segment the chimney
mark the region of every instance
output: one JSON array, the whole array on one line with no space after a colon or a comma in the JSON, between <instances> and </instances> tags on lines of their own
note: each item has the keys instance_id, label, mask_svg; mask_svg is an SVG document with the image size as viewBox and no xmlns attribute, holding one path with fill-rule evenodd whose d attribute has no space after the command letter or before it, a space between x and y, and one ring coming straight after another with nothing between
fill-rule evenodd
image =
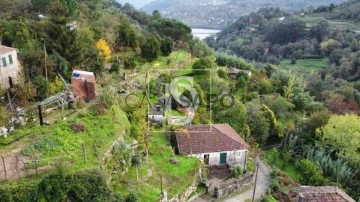
<instances>
[{"instance_id":1,"label":"chimney","mask_svg":"<svg viewBox=\"0 0 360 202\"><path fill-rule=\"evenodd\" d=\"M305 202L305 196L303 194L299 194L299 198L298 202Z\"/></svg>"}]
</instances>

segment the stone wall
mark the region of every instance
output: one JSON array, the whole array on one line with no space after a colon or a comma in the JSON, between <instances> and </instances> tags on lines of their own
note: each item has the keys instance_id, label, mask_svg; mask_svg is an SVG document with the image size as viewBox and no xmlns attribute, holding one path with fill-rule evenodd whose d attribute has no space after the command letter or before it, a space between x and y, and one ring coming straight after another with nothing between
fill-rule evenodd
<instances>
[{"instance_id":1,"label":"stone wall","mask_svg":"<svg viewBox=\"0 0 360 202\"><path fill-rule=\"evenodd\" d=\"M221 184L215 187L214 190L213 195L214 193L214 197L218 198L223 197L230 194L234 192L238 192L243 190L252 184L253 182L254 175L252 174L246 174L240 179L234 179L227 182Z\"/></svg>"},{"instance_id":2,"label":"stone wall","mask_svg":"<svg viewBox=\"0 0 360 202\"><path fill-rule=\"evenodd\" d=\"M14 154L8 154L1 156L0 157L0 182L8 180L12 180L26 177L49 171L52 167L51 165L40 165L38 166L36 165L37 161L33 160L32 159L28 157L22 156L16 153L12 153Z\"/></svg>"}]
</instances>

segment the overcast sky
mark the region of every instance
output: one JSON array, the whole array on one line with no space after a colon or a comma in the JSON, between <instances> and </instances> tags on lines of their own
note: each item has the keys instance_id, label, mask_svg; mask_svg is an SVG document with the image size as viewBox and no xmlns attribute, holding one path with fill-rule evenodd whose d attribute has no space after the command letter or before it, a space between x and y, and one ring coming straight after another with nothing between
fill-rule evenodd
<instances>
[{"instance_id":1,"label":"overcast sky","mask_svg":"<svg viewBox=\"0 0 360 202\"><path fill-rule=\"evenodd\" d=\"M155 0L117 0L119 3L124 4L128 2L129 3L136 7L138 9L142 8L142 7L151 2Z\"/></svg>"}]
</instances>

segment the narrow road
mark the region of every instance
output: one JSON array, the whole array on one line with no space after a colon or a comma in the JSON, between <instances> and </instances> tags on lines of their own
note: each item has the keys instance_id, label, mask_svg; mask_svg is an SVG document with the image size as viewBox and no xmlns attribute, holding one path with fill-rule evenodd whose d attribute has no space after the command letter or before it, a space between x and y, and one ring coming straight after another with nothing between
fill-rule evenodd
<instances>
[{"instance_id":1,"label":"narrow road","mask_svg":"<svg viewBox=\"0 0 360 202\"><path fill-rule=\"evenodd\" d=\"M255 194L255 199L260 199L262 195L264 195L270 185L271 177L270 175L271 169L269 165L257 158L257 160L259 163L259 167L258 176ZM223 200L223 202L245 202L246 199L252 199L253 191L254 186L251 186L251 188L244 192L240 194L233 196L230 198Z\"/></svg>"}]
</instances>

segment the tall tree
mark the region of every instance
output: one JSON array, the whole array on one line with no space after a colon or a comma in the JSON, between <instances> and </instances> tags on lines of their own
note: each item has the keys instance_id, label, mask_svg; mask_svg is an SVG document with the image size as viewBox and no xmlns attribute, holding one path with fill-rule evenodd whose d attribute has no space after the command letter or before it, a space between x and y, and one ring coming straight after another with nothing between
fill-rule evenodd
<instances>
[{"instance_id":1,"label":"tall tree","mask_svg":"<svg viewBox=\"0 0 360 202\"><path fill-rule=\"evenodd\" d=\"M160 44L158 40L155 36L152 36L147 39L146 43L141 46L141 51L142 57L149 61L152 61L157 58L160 52Z\"/></svg>"},{"instance_id":2,"label":"tall tree","mask_svg":"<svg viewBox=\"0 0 360 202\"><path fill-rule=\"evenodd\" d=\"M136 33L134 29L135 28L132 28L130 24L127 20L123 19L122 22L117 29L117 33L115 42L116 44L116 46L123 47L129 47L134 49L138 47L138 42Z\"/></svg>"},{"instance_id":3,"label":"tall tree","mask_svg":"<svg viewBox=\"0 0 360 202\"><path fill-rule=\"evenodd\" d=\"M172 53L173 47L173 42L171 38L167 37L165 37L161 42L161 51L164 56L168 56Z\"/></svg>"},{"instance_id":4,"label":"tall tree","mask_svg":"<svg viewBox=\"0 0 360 202\"><path fill-rule=\"evenodd\" d=\"M53 5L51 9L51 16L46 28L47 37L46 41L46 45L51 53L55 51L67 60L73 67L79 64L81 60L81 56L82 51L77 39L77 33L76 29L71 31L67 25L71 20L71 14L68 10L64 8L60 1L56 1Z\"/></svg>"}]
</instances>

